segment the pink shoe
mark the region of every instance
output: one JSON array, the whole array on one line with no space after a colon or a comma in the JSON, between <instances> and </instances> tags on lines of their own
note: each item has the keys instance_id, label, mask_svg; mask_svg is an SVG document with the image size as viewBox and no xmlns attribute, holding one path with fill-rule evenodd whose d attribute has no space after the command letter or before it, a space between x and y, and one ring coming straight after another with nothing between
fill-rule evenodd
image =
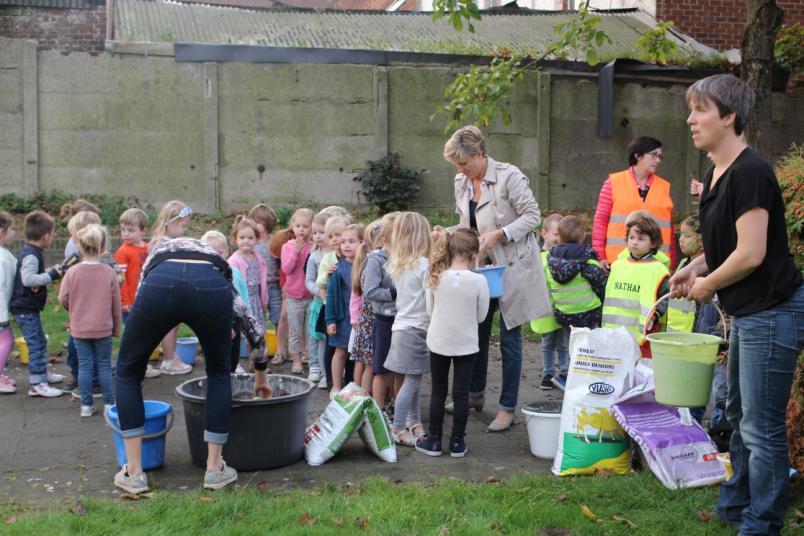
<instances>
[{"instance_id":1,"label":"pink shoe","mask_svg":"<svg viewBox=\"0 0 804 536\"><path fill-rule=\"evenodd\" d=\"M0 377L0 393L5 394L11 394L16 393L16 387L4 378Z\"/></svg>"},{"instance_id":2,"label":"pink shoe","mask_svg":"<svg viewBox=\"0 0 804 536\"><path fill-rule=\"evenodd\" d=\"M12 385L16 387L16 381L4 374L0 374L0 380L4 380Z\"/></svg>"}]
</instances>

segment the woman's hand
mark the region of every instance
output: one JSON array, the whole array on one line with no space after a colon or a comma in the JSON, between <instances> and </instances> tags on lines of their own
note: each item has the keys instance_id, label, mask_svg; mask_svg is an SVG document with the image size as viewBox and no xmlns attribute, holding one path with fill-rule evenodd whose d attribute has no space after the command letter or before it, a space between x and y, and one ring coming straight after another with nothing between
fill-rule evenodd
<instances>
[{"instance_id":1,"label":"woman's hand","mask_svg":"<svg viewBox=\"0 0 804 536\"><path fill-rule=\"evenodd\" d=\"M705 257L702 255L693 260L691 263L680 270L670 278L670 296L676 298L681 297L688 297L690 291L696 279L708 269L705 261Z\"/></svg>"},{"instance_id":2,"label":"woman's hand","mask_svg":"<svg viewBox=\"0 0 804 536\"><path fill-rule=\"evenodd\" d=\"M692 178L690 186L690 194L695 197L699 197L702 193L704 187L703 183L694 178Z\"/></svg>"},{"instance_id":3,"label":"woman's hand","mask_svg":"<svg viewBox=\"0 0 804 536\"><path fill-rule=\"evenodd\" d=\"M272 396L272 391L268 384L267 372L264 369L263 371L255 370L254 389L254 394L255 398L270 399Z\"/></svg>"},{"instance_id":4,"label":"woman's hand","mask_svg":"<svg viewBox=\"0 0 804 536\"><path fill-rule=\"evenodd\" d=\"M504 232L501 228L497 230L493 231L480 235L479 239L480 245L479 249L481 253L491 251L497 242L501 241L504 237Z\"/></svg>"},{"instance_id":5,"label":"woman's hand","mask_svg":"<svg viewBox=\"0 0 804 536\"><path fill-rule=\"evenodd\" d=\"M694 281L691 288L687 294L687 298L703 303L710 303L716 291L716 290L707 280L707 278L701 277L697 277Z\"/></svg>"},{"instance_id":6,"label":"woman's hand","mask_svg":"<svg viewBox=\"0 0 804 536\"><path fill-rule=\"evenodd\" d=\"M327 326L327 334L330 336L335 336L336 334L336 328L337 328L336 324L330 324L328 325Z\"/></svg>"}]
</instances>

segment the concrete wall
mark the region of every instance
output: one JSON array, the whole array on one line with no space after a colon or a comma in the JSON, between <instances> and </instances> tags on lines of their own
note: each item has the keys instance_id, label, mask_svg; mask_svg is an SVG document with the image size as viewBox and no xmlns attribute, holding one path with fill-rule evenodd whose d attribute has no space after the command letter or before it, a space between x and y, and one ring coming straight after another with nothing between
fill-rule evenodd
<instances>
[{"instance_id":1,"label":"concrete wall","mask_svg":"<svg viewBox=\"0 0 804 536\"><path fill-rule=\"evenodd\" d=\"M353 175L370 159L377 159L389 151L400 152L404 165L425 170L421 207L451 208L454 168L442 159L445 116L430 117L442 102L444 89L460 69L454 66L414 65L300 65L175 63L171 57L75 53L37 50L36 41L0 40L0 192L28 193L56 189L77 195L88 192L132 196L156 204L179 197L200 211L245 209L258 201L284 205L362 203ZM488 127L488 151L496 160L514 162L529 176L542 208L594 208L599 188L608 173L625 168L625 146L637 135L653 135L666 143L660 173L672 182L677 208L689 209L688 179L704 174L707 161L691 144L685 122L684 85L617 80L615 87L615 130L611 140L596 135L597 106L595 77L531 72L513 93L509 103L513 124ZM802 99L774 94L775 151L781 155L792 140L801 143Z\"/></svg>"}]
</instances>

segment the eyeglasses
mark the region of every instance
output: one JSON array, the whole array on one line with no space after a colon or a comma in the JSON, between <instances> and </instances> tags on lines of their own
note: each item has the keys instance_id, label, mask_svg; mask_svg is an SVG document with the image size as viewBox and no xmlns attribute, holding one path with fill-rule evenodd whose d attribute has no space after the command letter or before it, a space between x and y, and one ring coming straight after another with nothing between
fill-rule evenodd
<instances>
[{"instance_id":1,"label":"eyeglasses","mask_svg":"<svg viewBox=\"0 0 804 536\"><path fill-rule=\"evenodd\" d=\"M169 220L168 219L168 224L173 222L179 219L189 217L193 212L190 206L185 206L177 215Z\"/></svg>"},{"instance_id":2,"label":"eyeglasses","mask_svg":"<svg viewBox=\"0 0 804 536\"><path fill-rule=\"evenodd\" d=\"M661 152L656 151L652 151L652 152L645 153L646 156L650 156L652 159L657 160L662 160L663 156Z\"/></svg>"}]
</instances>

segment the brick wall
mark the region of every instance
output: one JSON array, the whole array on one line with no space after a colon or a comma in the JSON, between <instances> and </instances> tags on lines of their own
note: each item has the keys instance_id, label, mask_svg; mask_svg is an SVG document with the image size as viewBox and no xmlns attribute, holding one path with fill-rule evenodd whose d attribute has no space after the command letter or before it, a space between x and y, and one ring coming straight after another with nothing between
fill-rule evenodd
<instances>
[{"instance_id":1,"label":"brick wall","mask_svg":"<svg viewBox=\"0 0 804 536\"><path fill-rule=\"evenodd\" d=\"M39 42L40 49L54 49L67 52L74 51L98 52L104 50L106 17L105 6L101 5L90 9L69 9L26 7L0 7L0 35L7 37L34 39Z\"/></svg>"},{"instance_id":2,"label":"brick wall","mask_svg":"<svg viewBox=\"0 0 804 536\"><path fill-rule=\"evenodd\" d=\"M656 19L664 21L673 21L680 31L713 48L720 50L740 47L746 21L745 0L657 0L657 8ZM804 2L800 0L777 0L777 4L784 10L784 23L798 22L804 24Z\"/></svg>"}]
</instances>

